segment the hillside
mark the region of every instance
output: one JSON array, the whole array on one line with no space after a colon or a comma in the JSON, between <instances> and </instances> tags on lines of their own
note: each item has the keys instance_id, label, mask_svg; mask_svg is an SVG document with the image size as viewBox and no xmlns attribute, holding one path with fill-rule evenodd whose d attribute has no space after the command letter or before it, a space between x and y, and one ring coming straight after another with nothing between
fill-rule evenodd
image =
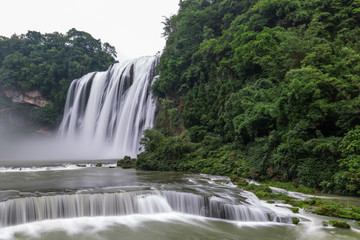
<instances>
[{"instance_id":1,"label":"hillside","mask_svg":"<svg viewBox=\"0 0 360 240\"><path fill-rule=\"evenodd\" d=\"M143 169L188 171L237 176L265 180L290 181L327 192L356 195L360 194L360 41L360 0L354 0L219 0L215 1L201 0L184 0L179 3L179 13L165 20L164 36L168 39L158 69L161 77L153 84L153 92L159 99L158 130L145 131L145 137L142 141L145 151L138 156L137 167Z\"/></svg>"},{"instance_id":2,"label":"hillside","mask_svg":"<svg viewBox=\"0 0 360 240\"><path fill-rule=\"evenodd\" d=\"M94 39L90 34L73 28L65 34L57 33L59 32L43 34L33 31L20 35L14 35L10 38L4 37L0 37L0 123L10 129L14 128L20 131L36 128L40 126L44 126L49 128L57 126L59 117L63 112L67 91L72 80L80 77L86 73L94 71L104 71L115 62L116 52L114 47L107 43L103 43L99 40ZM36 99L40 100L48 104L37 104L36 101L23 99L30 95L34 95Z\"/></svg>"}]
</instances>

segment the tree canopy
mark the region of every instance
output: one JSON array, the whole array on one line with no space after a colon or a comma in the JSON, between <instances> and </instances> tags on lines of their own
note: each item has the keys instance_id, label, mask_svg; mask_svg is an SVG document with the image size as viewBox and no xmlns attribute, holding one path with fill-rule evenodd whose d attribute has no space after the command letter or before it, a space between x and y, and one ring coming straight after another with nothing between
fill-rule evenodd
<instances>
[{"instance_id":1,"label":"tree canopy","mask_svg":"<svg viewBox=\"0 0 360 240\"><path fill-rule=\"evenodd\" d=\"M44 34L34 31L28 31L28 33L20 35L14 35L9 38L5 37L0 37L0 90L13 89L25 91L30 90L41 90L42 96L54 102L52 109L40 110L39 114L34 114L34 116L40 116L47 112L51 112L52 116L56 116L62 113L68 88L72 80L76 79L89 72L106 70L111 64L115 63L116 52L115 48L108 43L103 43L99 40L94 39L90 34L73 28L69 30L65 35L57 32Z\"/></svg>"},{"instance_id":2,"label":"tree canopy","mask_svg":"<svg viewBox=\"0 0 360 240\"><path fill-rule=\"evenodd\" d=\"M191 137L183 140L198 144L191 161L186 154L177 162L188 171L203 171L198 166L206 162L214 168L223 161L232 161L237 168L228 170L227 174L237 174L243 177L289 181L328 191L350 194L360 194L360 164L357 151L343 150L355 141L360 123L360 25L359 0L184 0L179 3L180 9L178 14L166 19L164 25L164 35L167 41L159 66L160 77L153 85L153 93L160 98L158 127L164 134L175 135L186 134ZM152 141L149 133L147 143ZM210 144L215 144L217 148L211 148Z\"/></svg>"}]
</instances>

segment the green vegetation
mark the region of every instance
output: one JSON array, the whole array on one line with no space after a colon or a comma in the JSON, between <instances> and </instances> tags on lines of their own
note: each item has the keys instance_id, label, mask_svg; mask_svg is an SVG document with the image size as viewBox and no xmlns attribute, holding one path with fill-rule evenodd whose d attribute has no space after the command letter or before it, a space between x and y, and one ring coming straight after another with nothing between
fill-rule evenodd
<instances>
[{"instance_id":1,"label":"green vegetation","mask_svg":"<svg viewBox=\"0 0 360 240\"><path fill-rule=\"evenodd\" d=\"M26 34L20 35L14 35L10 38L0 37L0 90L5 90L9 89L22 91L33 90L40 90L43 97L52 101L54 106L49 105L30 113L30 118L43 124L52 127L55 123L56 117L62 114L68 88L72 80L76 79L89 72L94 71L106 70L109 66L115 62L116 53L115 48L108 44L95 39L88 33L77 30L73 28L64 35L60 33L43 34L34 31L30 31Z\"/></svg>"},{"instance_id":2,"label":"green vegetation","mask_svg":"<svg viewBox=\"0 0 360 240\"><path fill-rule=\"evenodd\" d=\"M292 218L293 224L297 224L301 221L297 218L293 218L293 220Z\"/></svg>"},{"instance_id":3,"label":"green vegetation","mask_svg":"<svg viewBox=\"0 0 360 240\"><path fill-rule=\"evenodd\" d=\"M351 195L360 195L360 143L360 79L360 9L358 0L216 0L181 0L178 14L166 19L164 32L167 42L158 69L161 77L153 84L153 92L159 99L158 130L146 133L144 151L139 157L137 167L141 169L191 171L258 179L262 181L286 181L327 192ZM156 143L150 147L146 145Z\"/></svg>"},{"instance_id":4,"label":"green vegetation","mask_svg":"<svg viewBox=\"0 0 360 240\"><path fill-rule=\"evenodd\" d=\"M189 143L180 137L170 137L164 136L161 132L154 130L144 130L144 138L142 138L141 142L145 147L144 152L139 154L136 163L136 167L142 169L146 170L150 170L171 171L180 170L181 159L183 159L184 155L193 151L193 146Z\"/></svg>"},{"instance_id":5,"label":"green vegetation","mask_svg":"<svg viewBox=\"0 0 360 240\"><path fill-rule=\"evenodd\" d=\"M290 182L269 181L267 181L263 183L273 187L282 188L288 190L288 191L299 192L307 194L313 194L316 192L314 188L305 187L305 186L300 184L300 185Z\"/></svg>"},{"instance_id":6,"label":"green vegetation","mask_svg":"<svg viewBox=\"0 0 360 240\"><path fill-rule=\"evenodd\" d=\"M345 201L334 199L311 198L306 200L301 201L282 193L275 193L270 189L268 185L264 184L257 185L253 184L249 184L245 186L243 184L237 185L247 191L253 192L258 198L263 199L272 204L275 203L275 200L284 202L285 204L289 204L293 206L288 208L294 213L299 213L299 208L303 208L305 211L315 213L321 215L355 220L360 221L360 208L352 205Z\"/></svg>"},{"instance_id":7,"label":"green vegetation","mask_svg":"<svg viewBox=\"0 0 360 240\"><path fill-rule=\"evenodd\" d=\"M289 202L293 200L293 198L283 193L275 193L270 189L268 185L264 184L258 185L253 184L249 184L248 186L242 187L238 185L238 186L244 190L252 192L260 199L269 200L269 201L276 200L280 200L284 201Z\"/></svg>"},{"instance_id":8,"label":"green vegetation","mask_svg":"<svg viewBox=\"0 0 360 240\"><path fill-rule=\"evenodd\" d=\"M350 229L350 225L345 221L339 220L332 220L330 221L323 221L322 223L324 227L330 226L329 225L329 224L334 227L346 229Z\"/></svg>"},{"instance_id":9,"label":"green vegetation","mask_svg":"<svg viewBox=\"0 0 360 240\"><path fill-rule=\"evenodd\" d=\"M117 166L120 167L125 168L123 169L131 168L135 168L136 166L136 159L133 159L129 156L124 156L124 158L117 161Z\"/></svg>"},{"instance_id":10,"label":"green vegetation","mask_svg":"<svg viewBox=\"0 0 360 240\"><path fill-rule=\"evenodd\" d=\"M339 228L350 229L350 225L345 221L339 220L332 220L330 221L329 221L332 226L335 227Z\"/></svg>"},{"instance_id":11,"label":"green vegetation","mask_svg":"<svg viewBox=\"0 0 360 240\"><path fill-rule=\"evenodd\" d=\"M299 208L297 207L293 207L289 209L294 213L299 213Z\"/></svg>"},{"instance_id":12,"label":"green vegetation","mask_svg":"<svg viewBox=\"0 0 360 240\"><path fill-rule=\"evenodd\" d=\"M303 208L307 211L321 215L333 217L336 217L356 220L360 220L360 208L349 204L345 202L339 202L335 200L315 198L312 198L307 200L301 201L296 201L291 199L284 202L298 207Z\"/></svg>"}]
</instances>

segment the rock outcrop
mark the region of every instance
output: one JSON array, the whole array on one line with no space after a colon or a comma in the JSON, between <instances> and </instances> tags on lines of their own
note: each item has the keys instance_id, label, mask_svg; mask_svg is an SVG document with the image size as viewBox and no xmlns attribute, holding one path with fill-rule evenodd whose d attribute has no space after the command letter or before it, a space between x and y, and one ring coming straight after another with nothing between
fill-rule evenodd
<instances>
[{"instance_id":1,"label":"rock outcrop","mask_svg":"<svg viewBox=\"0 0 360 240\"><path fill-rule=\"evenodd\" d=\"M27 91L23 92L15 90L4 90L3 93L4 93L6 97L11 98L12 102L25 103L27 103L32 105L35 107L43 107L47 105L48 104L52 105L52 102L42 97L40 92L39 90Z\"/></svg>"},{"instance_id":2,"label":"rock outcrop","mask_svg":"<svg viewBox=\"0 0 360 240\"><path fill-rule=\"evenodd\" d=\"M31 119L30 114L32 112L37 108L43 107L49 104L52 105L52 102L42 97L40 91L36 90L32 91L6 90L0 90L0 131L2 128L2 132L6 132L10 134L27 133L31 133L36 135L51 136L52 134L51 130L46 126L42 126L41 124L37 123ZM24 105L20 108L15 105L20 103Z\"/></svg>"}]
</instances>

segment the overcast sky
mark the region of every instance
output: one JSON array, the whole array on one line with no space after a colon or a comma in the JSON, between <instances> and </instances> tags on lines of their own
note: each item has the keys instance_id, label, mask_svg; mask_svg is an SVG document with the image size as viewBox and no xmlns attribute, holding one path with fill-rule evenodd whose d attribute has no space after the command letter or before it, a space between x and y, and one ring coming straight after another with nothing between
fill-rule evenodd
<instances>
[{"instance_id":1,"label":"overcast sky","mask_svg":"<svg viewBox=\"0 0 360 240\"><path fill-rule=\"evenodd\" d=\"M0 0L0 35L9 37L15 33L19 35L25 33L29 30L36 31L43 33L52 33L56 31L61 33L65 33L72 28L90 33L95 38L115 46L120 60L149 55L153 55L162 50L165 44L165 39L161 36L163 26L161 22L164 20L163 16L168 17L177 13L179 0Z\"/></svg>"}]
</instances>

